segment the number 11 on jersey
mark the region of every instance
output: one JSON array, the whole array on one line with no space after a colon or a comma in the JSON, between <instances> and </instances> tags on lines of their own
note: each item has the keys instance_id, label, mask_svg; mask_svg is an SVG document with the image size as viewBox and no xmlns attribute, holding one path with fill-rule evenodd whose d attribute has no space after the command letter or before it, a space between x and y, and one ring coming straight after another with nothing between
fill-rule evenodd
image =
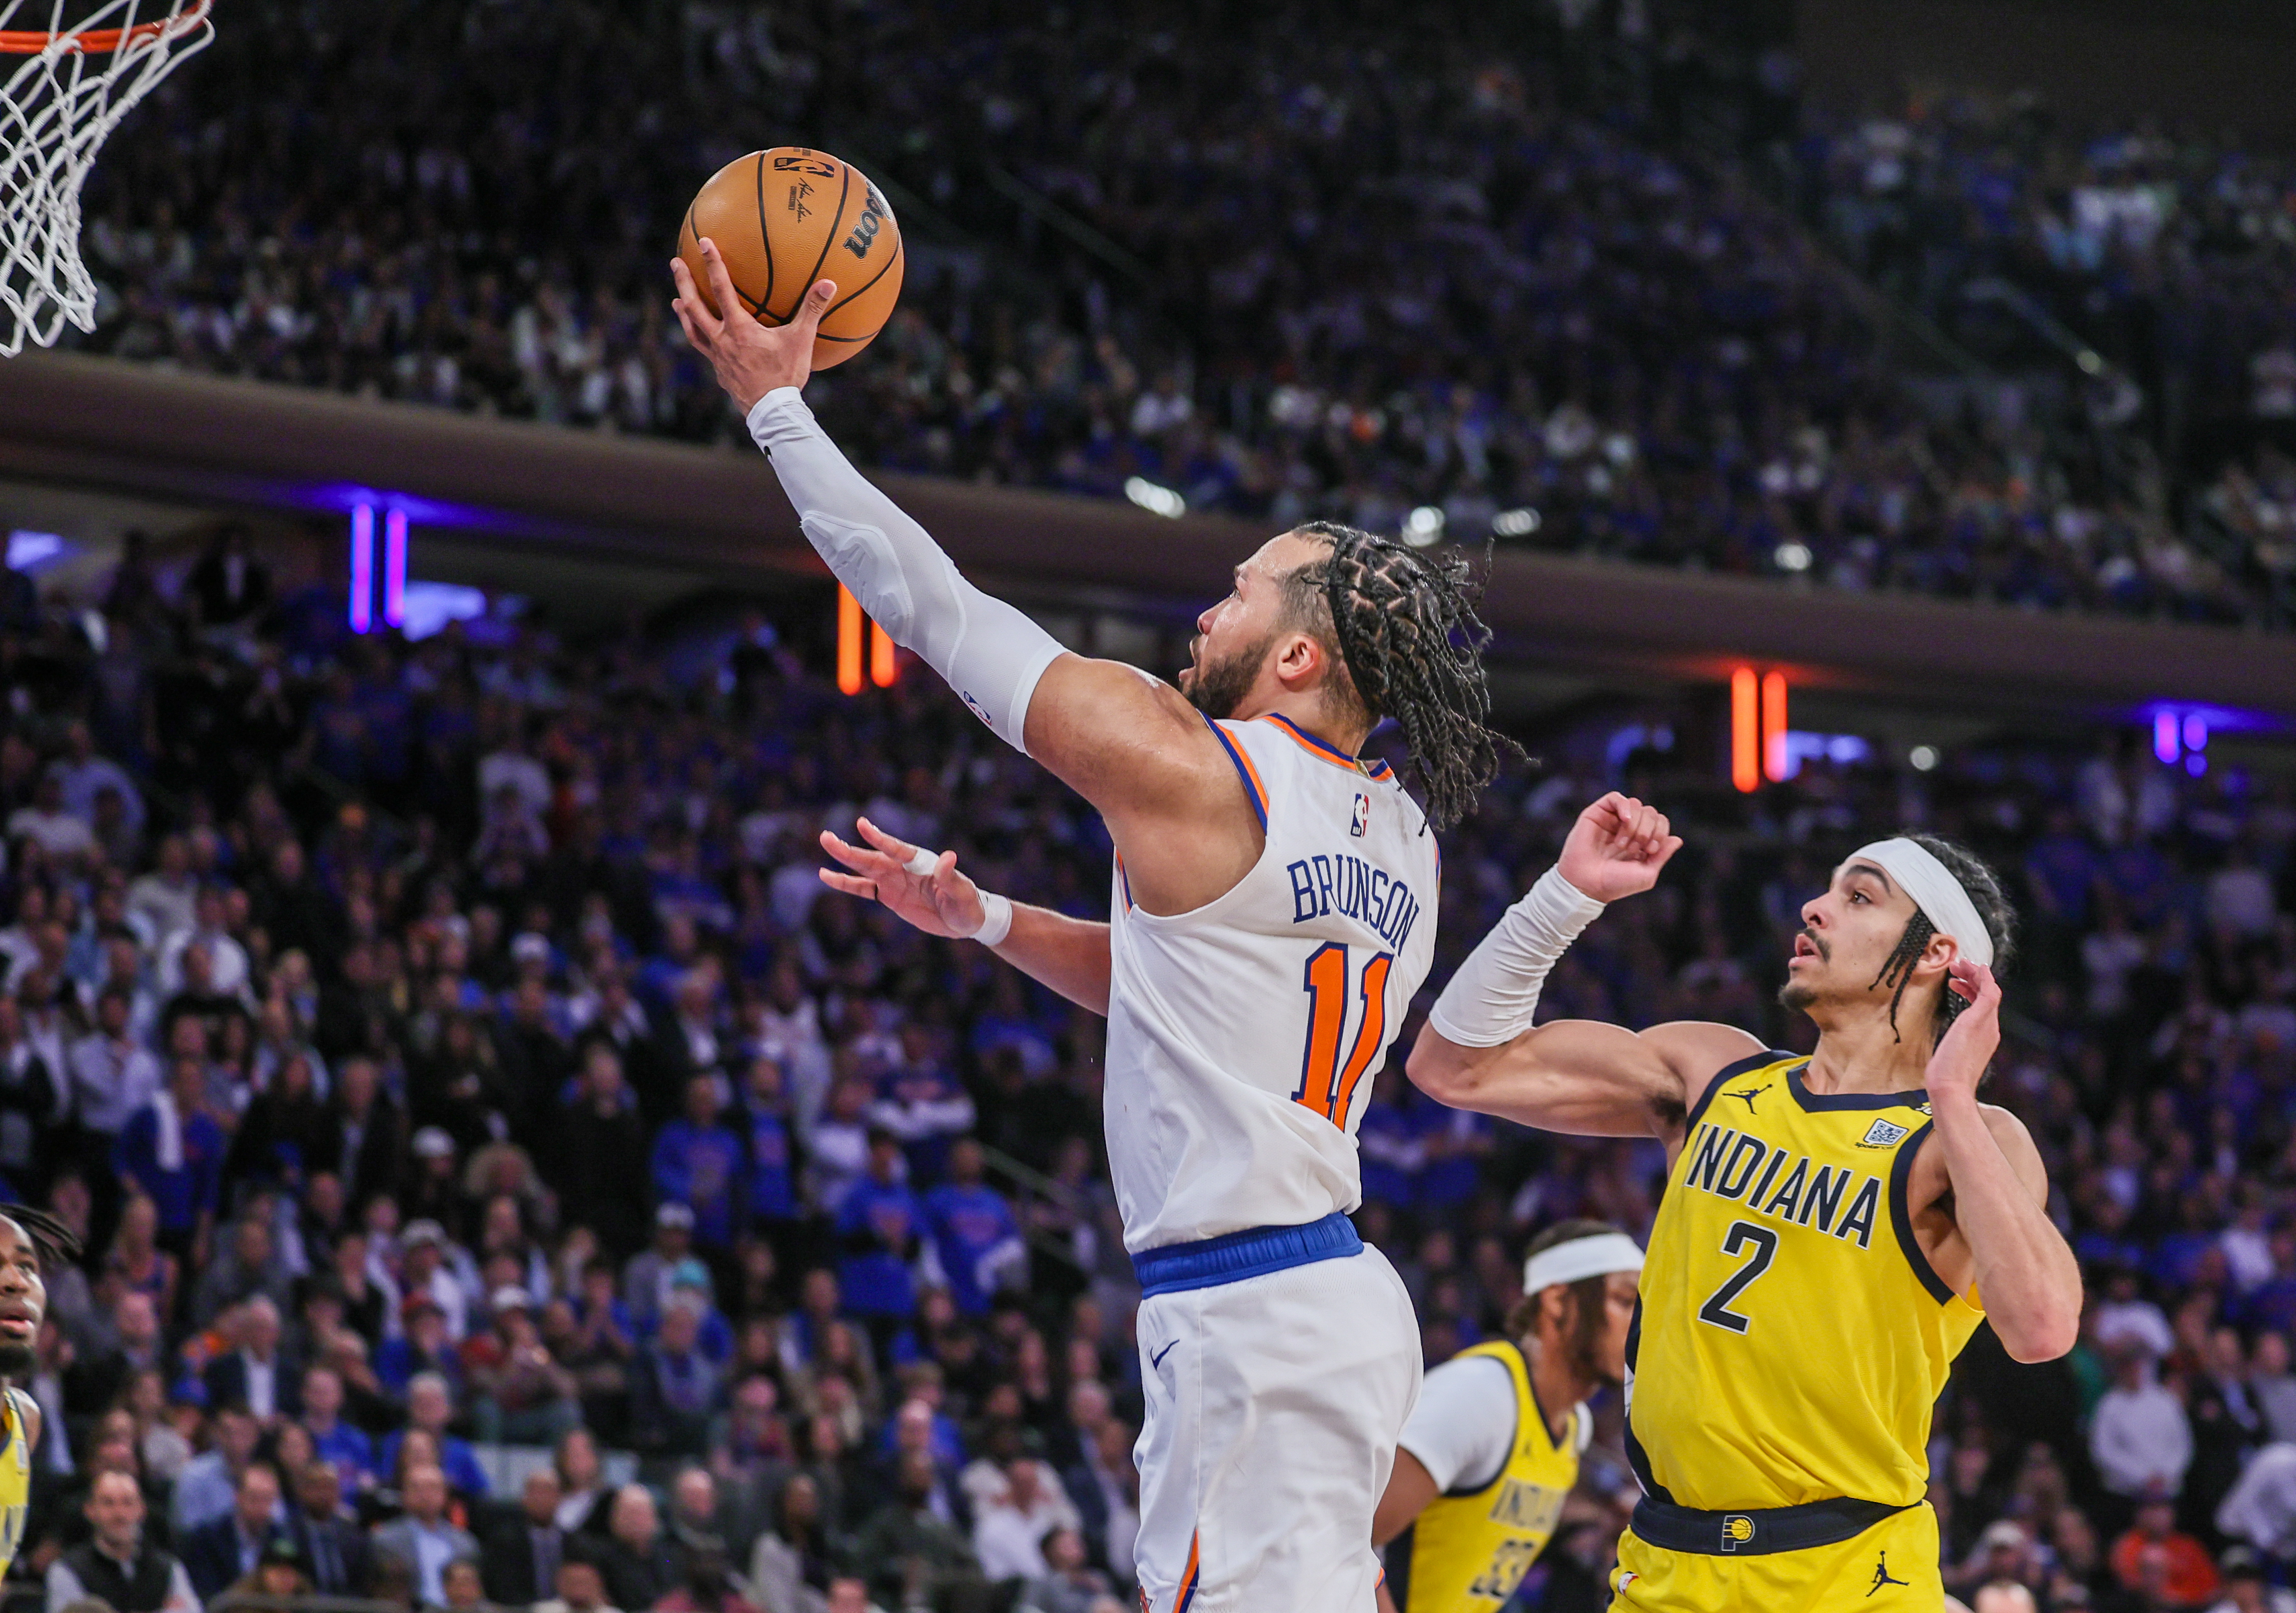
<instances>
[{"instance_id":1,"label":"number 11 on jersey","mask_svg":"<svg viewBox=\"0 0 2296 1613\"><path fill-rule=\"evenodd\" d=\"M1385 1044L1385 987L1394 961L1391 954L1377 953L1363 963L1357 995L1364 1007L1355 1038L1341 1063L1341 1039L1349 997L1350 949L1346 944L1332 942L1319 946L1306 961L1303 987L1311 1001L1300 1082L1293 1099L1344 1130L1356 1086Z\"/></svg>"}]
</instances>

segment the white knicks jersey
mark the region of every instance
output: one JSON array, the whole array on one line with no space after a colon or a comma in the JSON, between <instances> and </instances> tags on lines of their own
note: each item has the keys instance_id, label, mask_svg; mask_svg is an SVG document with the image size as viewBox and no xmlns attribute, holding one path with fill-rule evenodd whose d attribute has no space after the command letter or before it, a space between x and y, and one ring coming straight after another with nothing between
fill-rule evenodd
<instances>
[{"instance_id":1,"label":"white knicks jersey","mask_svg":"<svg viewBox=\"0 0 2296 1613\"><path fill-rule=\"evenodd\" d=\"M1264 851L1242 880L1218 899L1182 915L1152 916L1132 905L1120 857L1115 868L1104 1113L1107 1145L1128 1250L1136 1251L1259 1227L1303 1224L1357 1207L1362 1194L1355 1133L1376 1075L1431 965L1440 858L1422 812L1383 763L1357 761L1280 716L1214 725L1265 826Z\"/></svg>"}]
</instances>

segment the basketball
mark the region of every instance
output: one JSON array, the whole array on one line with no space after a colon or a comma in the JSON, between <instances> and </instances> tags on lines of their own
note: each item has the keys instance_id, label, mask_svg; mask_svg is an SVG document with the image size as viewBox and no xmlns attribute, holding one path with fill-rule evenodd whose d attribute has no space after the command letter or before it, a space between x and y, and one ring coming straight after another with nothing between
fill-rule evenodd
<instances>
[{"instance_id":1,"label":"basketball","mask_svg":"<svg viewBox=\"0 0 2296 1613\"><path fill-rule=\"evenodd\" d=\"M905 261L899 228L882 194L862 173L832 155L802 147L779 147L742 156L707 180L686 212L677 247L704 303L718 314L700 248L705 235L716 243L736 291L750 313L767 325L786 324L809 287L824 277L834 281L838 291L817 332L813 360L816 371L834 366L863 350L881 331L899 299Z\"/></svg>"}]
</instances>

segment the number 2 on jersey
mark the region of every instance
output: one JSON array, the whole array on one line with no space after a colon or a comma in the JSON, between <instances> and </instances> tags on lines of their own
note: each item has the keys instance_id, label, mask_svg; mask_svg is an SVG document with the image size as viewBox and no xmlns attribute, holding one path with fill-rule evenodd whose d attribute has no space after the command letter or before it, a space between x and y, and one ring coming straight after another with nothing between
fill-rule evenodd
<instances>
[{"instance_id":1,"label":"number 2 on jersey","mask_svg":"<svg viewBox=\"0 0 2296 1613\"><path fill-rule=\"evenodd\" d=\"M1295 1100L1344 1130L1357 1085L1385 1041L1385 988L1394 957L1386 952L1373 955L1362 967L1358 994L1364 1010L1355 1039L1341 1064L1341 1039L1349 1001L1349 947L1342 943L1325 943L1310 954L1304 968L1304 988L1310 999L1308 1026L1300 1087L1293 1095Z\"/></svg>"},{"instance_id":2,"label":"number 2 on jersey","mask_svg":"<svg viewBox=\"0 0 2296 1613\"><path fill-rule=\"evenodd\" d=\"M1742 1335L1750 1330L1750 1319L1727 1308L1731 1302L1769 1268L1777 1252L1778 1240L1775 1231L1739 1220L1729 1226L1721 1248L1725 1257L1734 1257L1751 1245L1752 1257L1714 1291L1697 1312L1700 1320Z\"/></svg>"}]
</instances>

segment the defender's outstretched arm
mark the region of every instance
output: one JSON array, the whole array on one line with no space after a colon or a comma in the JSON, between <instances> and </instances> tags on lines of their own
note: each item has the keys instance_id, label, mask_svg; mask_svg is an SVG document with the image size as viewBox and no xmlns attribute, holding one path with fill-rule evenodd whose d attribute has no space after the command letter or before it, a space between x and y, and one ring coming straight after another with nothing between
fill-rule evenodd
<instances>
[{"instance_id":1,"label":"defender's outstretched arm","mask_svg":"<svg viewBox=\"0 0 2296 1613\"><path fill-rule=\"evenodd\" d=\"M1439 1101L1546 1129L1579 1134L1669 1136L1693 1096L1689 1085L1759 1046L1756 1039L1730 1027L1683 1022L1638 1034L1588 1020L1532 1025L1544 978L1571 941L1611 901L1650 888L1681 842L1656 808L1614 792L1587 807L1574 824L1557 864L1484 939L1443 991L1406 1063L1411 1080Z\"/></svg>"}]
</instances>

